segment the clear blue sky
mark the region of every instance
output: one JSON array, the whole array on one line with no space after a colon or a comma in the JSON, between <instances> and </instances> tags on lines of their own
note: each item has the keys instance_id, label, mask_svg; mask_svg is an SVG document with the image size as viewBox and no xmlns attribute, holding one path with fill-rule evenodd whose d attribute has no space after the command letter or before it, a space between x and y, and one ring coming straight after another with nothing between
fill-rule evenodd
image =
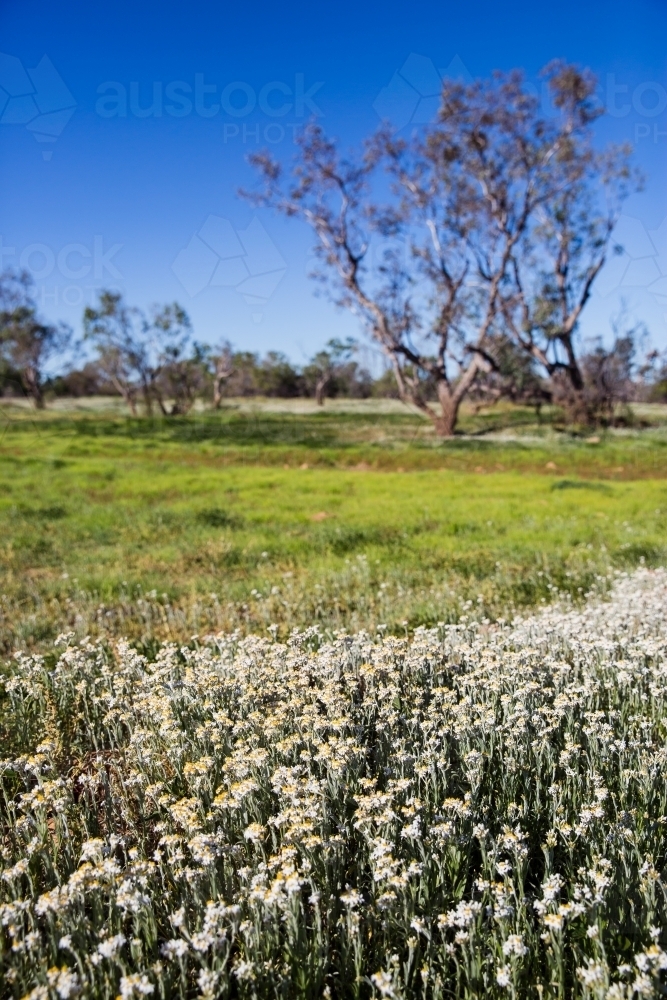
<instances>
[{"instance_id":1,"label":"clear blue sky","mask_svg":"<svg viewBox=\"0 0 667 1000\"><path fill-rule=\"evenodd\" d=\"M316 112L328 131L352 145L377 126L382 108L400 124L429 115L437 72L467 72L473 76L521 66L531 80L551 58L562 57L590 66L601 79L601 95L615 112L600 128L600 138L635 142L637 160L647 175L646 191L627 204L622 240L629 254L606 275L584 323L586 334L603 333L622 296L633 314L649 323L655 343L667 345L667 220L667 143L667 2L663 0L561 0L557 3L485 0L465 5L449 0L365 0L302 4L118 1L111 5L77 1L56 4L29 0L4 0L0 9L0 68L1 234L4 265L25 262L32 268L45 314L79 325L83 304L104 284L121 288L135 305L178 299L189 311L200 340L228 337L241 349L281 348L299 362L332 336L357 335L356 322L316 295L308 277L309 232L263 212L255 213L236 196L239 186L251 182L246 153L268 143L280 157L290 156L293 129Z\"/></svg>"}]
</instances>

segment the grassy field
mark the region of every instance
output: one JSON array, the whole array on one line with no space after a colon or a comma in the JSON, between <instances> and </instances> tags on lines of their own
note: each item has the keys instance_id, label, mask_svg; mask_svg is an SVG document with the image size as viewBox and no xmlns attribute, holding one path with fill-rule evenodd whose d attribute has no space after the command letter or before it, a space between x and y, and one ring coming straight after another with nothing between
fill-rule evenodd
<instances>
[{"instance_id":1,"label":"grassy field","mask_svg":"<svg viewBox=\"0 0 667 1000\"><path fill-rule=\"evenodd\" d=\"M21 406L3 405L0 426L0 649L45 647L62 629L84 634L127 635L143 644L221 630L262 631L274 623L282 634L309 621L329 630L386 627L391 632L469 616L494 618L567 592L574 598L604 583L611 570L664 560L667 519L667 431L663 409L650 407L635 413L636 428L579 437L559 432L548 412L539 424L533 411L504 408L463 415L463 433L453 442L439 443L423 420L392 401L333 402L320 411L307 401L230 404L220 414L200 413L178 420L129 419L114 400L59 405L39 415Z\"/></svg>"},{"instance_id":2,"label":"grassy field","mask_svg":"<svg viewBox=\"0 0 667 1000\"><path fill-rule=\"evenodd\" d=\"M464 415L461 436L443 445L422 420L391 402L329 405L245 403L176 420L128 419L113 400L32 410L4 406L0 449L0 996L20 1000L265 1000L479 1000L632 1000L665 996L667 963L666 570L657 567L667 558L667 423L660 409L637 410L625 430L577 436L559 429L556 415L508 408Z\"/></svg>"}]
</instances>

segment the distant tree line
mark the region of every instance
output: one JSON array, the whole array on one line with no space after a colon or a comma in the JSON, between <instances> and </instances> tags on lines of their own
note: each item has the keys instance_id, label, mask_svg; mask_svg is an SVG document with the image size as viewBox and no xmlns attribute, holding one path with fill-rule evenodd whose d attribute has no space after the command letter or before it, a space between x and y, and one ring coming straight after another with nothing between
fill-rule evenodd
<instances>
[{"instance_id":1,"label":"distant tree line","mask_svg":"<svg viewBox=\"0 0 667 1000\"><path fill-rule=\"evenodd\" d=\"M39 317L29 276L8 270L0 275L0 395L21 395L30 398L38 409L45 406L47 395L78 397L100 395L121 396L134 416L140 413L176 416L188 413L198 398L219 409L225 398L258 396L291 398L312 397L322 406L327 397L367 398L375 394L397 395L391 379L373 377L355 357L357 346L353 340L331 340L304 365L299 367L280 351L270 351L261 358L257 353L236 350L227 340L215 346L196 342L188 315L177 302L145 311L128 305L117 292L102 291L95 306L86 309L83 316L83 337L78 340L67 326L50 324ZM75 362L55 376L46 373L68 349L72 357L91 356L82 365Z\"/></svg>"},{"instance_id":2,"label":"distant tree line","mask_svg":"<svg viewBox=\"0 0 667 1000\"><path fill-rule=\"evenodd\" d=\"M117 292L102 291L95 306L84 310L82 338L77 339L67 326L49 323L39 316L28 276L7 271L0 275L0 396L26 396L42 409L49 397L121 396L132 415L159 413L171 417L187 414L198 400L215 410L227 399L243 397L312 398L321 406L330 398L405 398L391 367L375 378L357 359L358 343L333 339L301 367L277 350L265 354L236 350L226 339L215 345L196 342L188 315L177 302L145 311L127 305ZM626 418L622 406L636 400L667 402L667 354L645 351L648 335L642 324L630 325L624 312L613 323L614 340L608 348L600 340L588 344L577 359L583 385L575 392L569 382L546 375L532 356L520 348L510 336L493 332L485 338L486 366L479 371L466 396L475 408L505 400L539 409L545 404L557 404L571 423L587 425L613 424ZM419 386L420 397L428 407L438 406L438 380L431 374L409 364L402 375ZM46 373L67 350L75 360L56 376ZM90 358L77 366L76 359L83 354Z\"/></svg>"}]
</instances>

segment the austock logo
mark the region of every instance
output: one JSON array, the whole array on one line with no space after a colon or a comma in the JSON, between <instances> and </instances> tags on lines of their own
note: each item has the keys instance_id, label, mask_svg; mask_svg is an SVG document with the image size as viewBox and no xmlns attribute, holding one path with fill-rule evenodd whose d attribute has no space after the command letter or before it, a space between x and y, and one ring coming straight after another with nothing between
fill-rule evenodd
<instances>
[{"instance_id":1,"label":"austock logo","mask_svg":"<svg viewBox=\"0 0 667 1000\"><path fill-rule=\"evenodd\" d=\"M85 243L73 242L58 246L35 242L19 248L7 245L0 234L0 271L6 267L27 273L34 283L37 299L42 308L61 305L72 307L93 303L96 295L102 287L118 289L118 282L122 282L123 276L115 259L123 248L123 244L117 243L109 245L99 233Z\"/></svg>"},{"instance_id":2,"label":"austock logo","mask_svg":"<svg viewBox=\"0 0 667 1000\"><path fill-rule=\"evenodd\" d=\"M259 219L255 216L245 229L236 229L228 219L210 214L202 226L192 237L187 246L179 252L172 265L172 270L189 296L194 297L207 288L233 289L242 295L248 305L263 306L275 291L286 271L287 264ZM262 314L254 314L253 318L258 322Z\"/></svg>"},{"instance_id":3,"label":"austock logo","mask_svg":"<svg viewBox=\"0 0 667 1000\"><path fill-rule=\"evenodd\" d=\"M25 68L19 58L0 52L0 125L21 125L31 132L40 144L53 144L64 130L76 108L76 101L46 54L33 69ZM42 155L45 160L51 159L52 149L42 150Z\"/></svg>"},{"instance_id":4,"label":"austock logo","mask_svg":"<svg viewBox=\"0 0 667 1000\"><path fill-rule=\"evenodd\" d=\"M647 230L641 220L627 215L622 215L614 232L613 241L618 251L610 256L596 283L596 290L604 297L627 290L644 290L661 306L667 308L667 216L656 229Z\"/></svg>"},{"instance_id":5,"label":"austock logo","mask_svg":"<svg viewBox=\"0 0 667 1000\"><path fill-rule=\"evenodd\" d=\"M185 80L157 81L141 86L137 80L127 84L117 81L106 81L97 87L96 113L103 118L181 118L194 115L204 119L223 120L223 143L228 144L237 141L245 145L263 143L271 145L288 141L295 142L297 130L302 127L304 119L324 117L318 102L323 80L307 84L305 74L297 72L290 81L272 80L257 88L242 80L233 81L222 86L206 80L205 74L196 72L192 83Z\"/></svg>"},{"instance_id":6,"label":"austock logo","mask_svg":"<svg viewBox=\"0 0 667 1000\"><path fill-rule=\"evenodd\" d=\"M471 83L473 78L458 55L454 57L446 68L438 70L430 58L412 52L398 71L395 72L387 86L382 88L373 104L373 108L381 119L390 123L397 131L409 124L428 124L436 119L444 79Z\"/></svg>"}]
</instances>

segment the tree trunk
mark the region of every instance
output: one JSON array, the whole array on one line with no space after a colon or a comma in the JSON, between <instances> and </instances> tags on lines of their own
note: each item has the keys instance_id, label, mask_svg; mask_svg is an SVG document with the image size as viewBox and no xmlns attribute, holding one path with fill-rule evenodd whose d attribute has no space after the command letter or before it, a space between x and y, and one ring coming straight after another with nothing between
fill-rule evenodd
<instances>
[{"instance_id":1,"label":"tree trunk","mask_svg":"<svg viewBox=\"0 0 667 1000\"><path fill-rule=\"evenodd\" d=\"M324 406L325 394L329 381L329 377L325 376L317 380L315 388L315 398L318 406Z\"/></svg>"},{"instance_id":2,"label":"tree trunk","mask_svg":"<svg viewBox=\"0 0 667 1000\"><path fill-rule=\"evenodd\" d=\"M151 388L144 380L142 387L142 390L144 398L144 402L146 410L146 415L152 417L153 411L153 398ZM158 402L163 415L167 415L166 410L162 401L161 397L158 396Z\"/></svg>"},{"instance_id":3,"label":"tree trunk","mask_svg":"<svg viewBox=\"0 0 667 1000\"><path fill-rule=\"evenodd\" d=\"M161 393L157 392L155 393L160 411L163 416L169 416L170 414L166 406ZM147 398L148 415L152 416L152 397L150 394ZM174 415L177 404L174 402L172 406L171 415Z\"/></svg>"},{"instance_id":4,"label":"tree trunk","mask_svg":"<svg viewBox=\"0 0 667 1000\"><path fill-rule=\"evenodd\" d=\"M220 409L222 402L222 385L235 373L230 359L223 355L215 360L215 369L213 379L213 408L216 410Z\"/></svg>"},{"instance_id":5,"label":"tree trunk","mask_svg":"<svg viewBox=\"0 0 667 1000\"><path fill-rule=\"evenodd\" d=\"M131 392L121 388L121 394L124 400L128 406L133 417L137 417L137 409L136 402L134 396Z\"/></svg>"},{"instance_id":6,"label":"tree trunk","mask_svg":"<svg viewBox=\"0 0 667 1000\"><path fill-rule=\"evenodd\" d=\"M458 405L440 413L433 422L438 436L444 439L454 437L457 418L457 413Z\"/></svg>"},{"instance_id":7,"label":"tree trunk","mask_svg":"<svg viewBox=\"0 0 667 1000\"><path fill-rule=\"evenodd\" d=\"M132 416L137 416L137 412L136 403L132 389L121 381L113 372L108 372L109 376L114 386L120 394L126 404L129 408Z\"/></svg>"},{"instance_id":8,"label":"tree trunk","mask_svg":"<svg viewBox=\"0 0 667 1000\"><path fill-rule=\"evenodd\" d=\"M446 383L442 382L438 386L438 396L440 408L440 414L434 418L434 424L436 432L441 438L450 438L454 436L461 399L453 394Z\"/></svg>"},{"instance_id":9,"label":"tree trunk","mask_svg":"<svg viewBox=\"0 0 667 1000\"><path fill-rule=\"evenodd\" d=\"M33 367L30 365L23 371L23 379L24 387L27 393L33 401L37 409L45 409L45 403L42 389L38 375Z\"/></svg>"},{"instance_id":10,"label":"tree trunk","mask_svg":"<svg viewBox=\"0 0 667 1000\"><path fill-rule=\"evenodd\" d=\"M399 394L402 401L415 406L426 416L430 419L438 436L444 439L450 438L454 436L461 399L450 393L448 387L443 383L438 389L440 413L434 412L432 408L421 399L408 392L401 393L399 388Z\"/></svg>"},{"instance_id":11,"label":"tree trunk","mask_svg":"<svg viewBox=\"0 0 667 1000\"><path fill-rule=\"evenodd\" d=\"M566 371L573 390L577 393L581 393L584 388L584 379L576 357L571 335L567 334L562 334L559 339L567 355L567 364Z\"/></svg>"}]
</instances>

